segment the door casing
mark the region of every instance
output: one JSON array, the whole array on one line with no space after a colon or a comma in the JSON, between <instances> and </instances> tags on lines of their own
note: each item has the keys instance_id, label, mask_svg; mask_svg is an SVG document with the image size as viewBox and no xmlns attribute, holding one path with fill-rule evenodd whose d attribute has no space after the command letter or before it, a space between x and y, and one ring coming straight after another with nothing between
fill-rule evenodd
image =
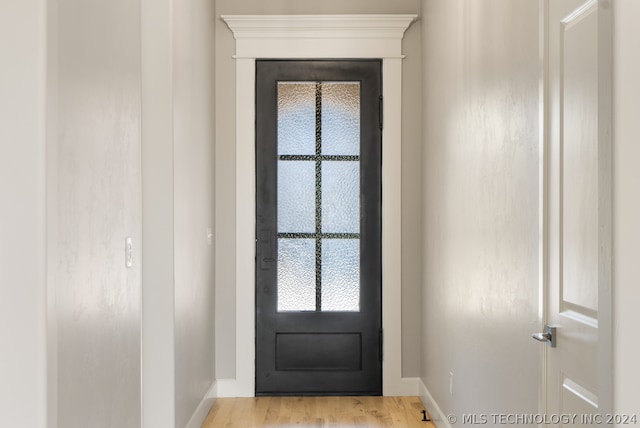
<instances>
[{"instance_id":1,"label":"door casing","mask_svg":"<svg viewBox=\"0 0 640 428\"><path fill-rule=\"evenodd\" d=\"M406 29L416 19L417 15L379 15L239 16L221 16L233 32L236 40L236 300L236 379L218 379L216 392L219 397L250 397L255 395L255 316L253 312L255 301L255 279L253 269L255 252L255 59L382 59L384 115L383 142L382 191L384 195L382 210L382 270L383 327L385 334L383 349L383 395L419 395L419 378L402 378L401 334L401 148L402 38ZM327 37L326 28L331 28L331 36Z\"/></svg>"}]
</instances>

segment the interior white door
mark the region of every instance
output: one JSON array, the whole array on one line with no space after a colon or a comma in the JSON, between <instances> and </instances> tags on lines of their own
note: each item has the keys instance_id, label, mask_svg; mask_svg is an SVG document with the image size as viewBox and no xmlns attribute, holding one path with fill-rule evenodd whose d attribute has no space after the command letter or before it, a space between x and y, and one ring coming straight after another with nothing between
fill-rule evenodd
<instances>
[{"instance_id":1,"label":"interior white door","mask_svg":"<svg viewBox=\"0 0 640 428\"><path fill-rule=\"evenodd\" d=\"M548 143L547 148L547 243L547 324L556 327L554 347L546 347L546 410L548 416L559 417L557 425L585 426L605 423L611 408L611 306L610 301L611 247L610 76L610 2L594 0L552 0L547 3L548 90L547 95Z\"/></svg>"}]
</instances>

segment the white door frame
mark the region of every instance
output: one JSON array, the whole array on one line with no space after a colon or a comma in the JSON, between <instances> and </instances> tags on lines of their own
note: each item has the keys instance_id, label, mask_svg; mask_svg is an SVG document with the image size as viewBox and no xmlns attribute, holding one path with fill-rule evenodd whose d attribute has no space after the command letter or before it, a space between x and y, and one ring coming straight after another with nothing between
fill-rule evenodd
<instances>
[{"instance_id":1,"label":"white door frame","mask_svg":"<svg viewBox=\"0 0 640 428\"><path fill-rule=\"evenodd\" d=\"M383 395L418 395L418 378L402 378L401 337L401 145L402 41L405 31L418 15L289 15L283 16L265 15L221 16L233 33L236 42L236 173L236 379L218 379L215 394L219 397L251 397L255 394L255 209L255 59L357 59L368 58L382 59L384 111L382 182L383 200L382 209L382 310L384 335L383 352Z\"/></svg>"}]
</instances>

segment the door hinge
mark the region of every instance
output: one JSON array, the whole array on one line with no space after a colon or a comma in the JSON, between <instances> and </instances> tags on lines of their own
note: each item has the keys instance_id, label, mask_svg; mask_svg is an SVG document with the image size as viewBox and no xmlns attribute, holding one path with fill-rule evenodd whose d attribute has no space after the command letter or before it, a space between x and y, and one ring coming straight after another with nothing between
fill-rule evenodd
<instances>
[{"instance_id":1,"label":"door hinge","mask_svg":"<svg viewBox=\"0 0 640 428\"><path fill-rule=\"evenodd\" d=\"M383 361L383 331L382 327L379 331L379 360L382 361Z\"/></svg>"},{"instance_id":2,"label":"door hinge","mask_svg":"<svg viewBox=\"0 0 640 428\"><path fill-rule=\"evenodd\" d=\"M381 131L383 128L383 97L381 94L379 97L379 127Z\"/></svg>"}]
</instances>

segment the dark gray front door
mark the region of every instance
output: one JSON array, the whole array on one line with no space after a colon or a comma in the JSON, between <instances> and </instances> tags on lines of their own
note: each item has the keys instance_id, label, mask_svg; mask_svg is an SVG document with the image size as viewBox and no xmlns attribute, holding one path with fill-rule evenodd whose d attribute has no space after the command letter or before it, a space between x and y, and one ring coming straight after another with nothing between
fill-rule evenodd
<instances>
[{"instance_id":1,"label":"dark gray front door","mask_svg":"<svg viewBox=\"0 0 640 428\"><path fill-rule=\"evenodd\" d=\"M339 394L380 395L382 391L381 348L381 61L257 61L256 110L257 227L256 270L256 395L291 394Z\"/></svg>"}]
</instances>

